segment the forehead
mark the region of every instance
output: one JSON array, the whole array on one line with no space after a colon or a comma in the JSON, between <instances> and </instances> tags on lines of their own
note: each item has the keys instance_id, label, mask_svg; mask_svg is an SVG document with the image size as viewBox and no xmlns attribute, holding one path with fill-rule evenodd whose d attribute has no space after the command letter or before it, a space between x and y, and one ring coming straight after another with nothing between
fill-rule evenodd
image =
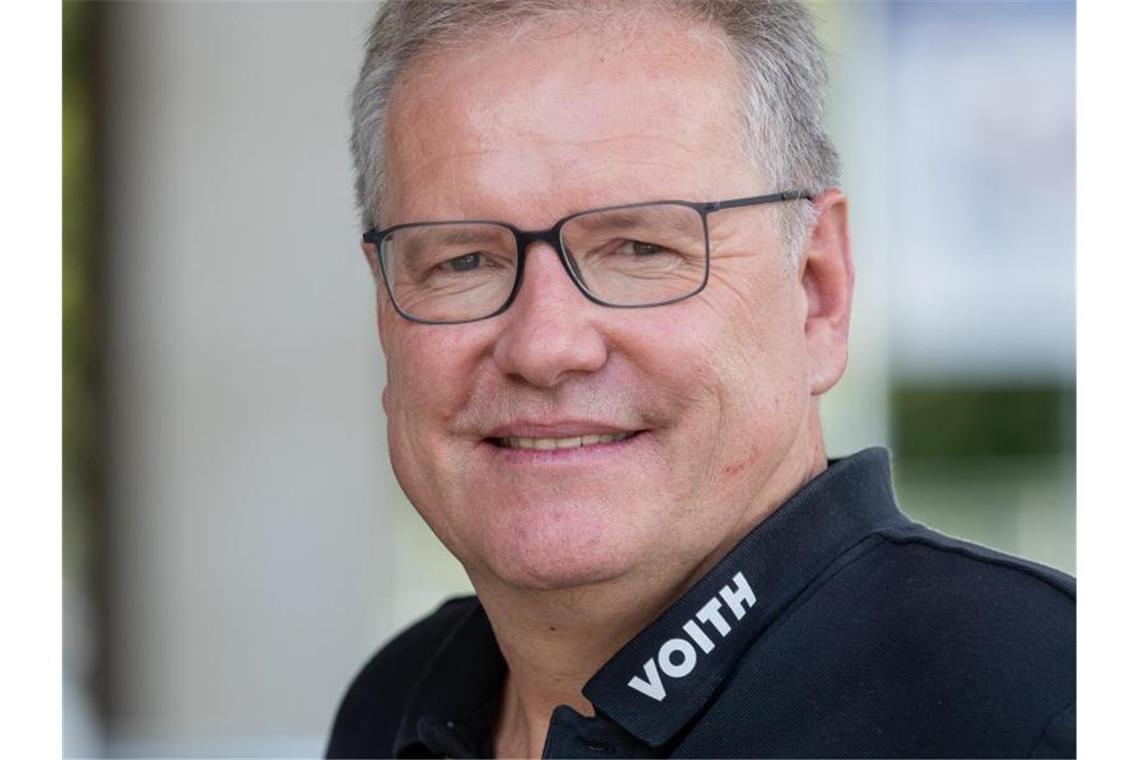
<instances>
[{"instance_id":1,"label":"forehead","mask_svg":"<svg viewBox=\"0 0 1140 760\"><path fill-rule=\"evenodd\" d=\"M742 172L738 69L721 36L711 29L674 15L659 12L634 15L564 14L533 19L471 36L465 41L434 48L411 62L397 81L388 113L385 213L387 223L434 217L463 218L512 214L511 221L530 226L541 226L561 215L589 207L670 197L702 199L730 191L725 183L754 187L752 172Z\"/></svg>"}]
</instances>

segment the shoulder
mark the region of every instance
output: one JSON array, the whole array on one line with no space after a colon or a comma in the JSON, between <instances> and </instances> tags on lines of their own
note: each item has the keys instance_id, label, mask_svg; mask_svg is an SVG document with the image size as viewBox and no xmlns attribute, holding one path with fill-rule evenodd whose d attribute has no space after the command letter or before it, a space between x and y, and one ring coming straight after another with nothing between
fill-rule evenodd
<instances>
[{"instance_id":1,"label":"shoulder","mask_svg":"<svg viewBox=\"0 0 1140 760\"><path fill-rule=\"evenodd\" d=\"M731 701L772 718L817 726L803 746L767 748L788 753L936 756L1063 756L1075 752L1075 579L1058 571L909 524L881 530L841 557L804 590L745 655L726 695ZM783 693L757 697L756 684L783 683Z\"/></svg>"},{"instance_id":2,"label":"shoulder","mask_svg":"<svg viewBox=\"0 0 1140 760\"><path fill-rule=\"evenodd\" d=\"M912 523L876 533L882 542L855 571L857 576L873 581L883 599L899 609L911 608L963 628L985 626L995 644L1003 631L1023 645L1039 636L1052 640L1063 639L1066 632L1070 643L1075 635L1076 583L1074 578L1055 569L982 546L943 535L920 525Z\"/></svg>"},{"instance_id":3,"label":"shoulder","mask_svg":"<svg viewBox=\"0 0 1140 760\"><path fill-rule=\"evenodd\" d=\"M946 685L966 685L1010 705L1035 703L1043 711L1061 711L1075 696L1076 581L1073 577L1051 568L977 545L945 536L914 524L880 533L883 543L852 570L852 579L881 612L880 626L889 620L895 628L894 651L920 654L928 671Z\"/></svg>"},{"instance_id":4,"label":"shoulder","mask_svg":"<svg viewBox=\"0 0 1140 760\"><path fill-rule=\"evenodd\" d=\"M1075 751L1075 724L1064 716L1074 715L1076 682L1076 579L1055 569L944 535L913 523L880 532L881 543L852 565L849 583L838 583L837 591L858 592L862 602L849 608L855 636L862 638L880 684L891 684L899 724L913 726L935 746L914 746L915 752L930 750L968 755L979 753L1006 756L1029 756L1042 752L1069 755Z\"/></svg>"},{"instance_id":5,"label":"shoulder","mask_svg":"<svg viewBox=\"0 0 1140 760\"><path fill-rule=\"evenodd\" d=\"M382 648L368 661L354 678L341 702L335 718L326 756L339 758L387 756L391 753L402 717L419 678L452 633L479 605L474 596L447 600L435 611L406 629Z\"/></svg>"}]
</instances>

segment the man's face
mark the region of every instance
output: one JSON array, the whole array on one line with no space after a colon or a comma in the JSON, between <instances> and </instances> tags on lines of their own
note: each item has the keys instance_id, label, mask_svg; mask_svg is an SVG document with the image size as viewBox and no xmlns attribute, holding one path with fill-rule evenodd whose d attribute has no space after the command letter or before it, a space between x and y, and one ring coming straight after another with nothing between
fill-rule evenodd
<instances>
[{"instance_id":1,"label":"man's face","mask_svg":"<svg viewBox=\"0 0 1140 760\"><path fill-rule=\"evenodd\" d=\"M701 294L670 306L620 310L591 303L577 290L551 248L541 243L531 246L521 292L505 314L468 325L422 325L403 320L384 296L379 320L389 377L384 397L393 467L402 486L423 517L474 577L530 588L559 588L626 577L673 576L726 548L805 475L813 390L804 326L809 300L799 274L787 270L773 205L716 212L709 217L712 252L710 281ZM769 186L742 160L735 94L736 68L721 44L689 23L660 18L629 24L574 20L537 24L422 57L401 77L391 106L387 148L389 171L382 223L493 218L527 229L546 228L563 215L595 207L659 199L715 200L789 189ZM549 450L504 447L502 438L564 439L632 433L624 440Z\"/></svg>"}]
</instances>

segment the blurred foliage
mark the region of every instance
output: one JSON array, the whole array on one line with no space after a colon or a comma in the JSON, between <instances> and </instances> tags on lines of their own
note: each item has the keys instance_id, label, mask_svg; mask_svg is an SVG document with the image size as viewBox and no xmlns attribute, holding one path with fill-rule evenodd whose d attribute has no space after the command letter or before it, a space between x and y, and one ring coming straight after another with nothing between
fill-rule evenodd
<instances>
[{"instance_id":1,"label":"blurred foliage","mask_svg":"<svg viewBox=\"0 0 1140 760\"><path fill-rule=\"evenodd\" d=\"M97 485L97 368L99 337L95 294L96 266L94 251L96 214L93 85L91 68L95 3L67 2L63 4L62 158L63 174L62 284L63 444L63 541L65 578L83 572L87 568L91 497Z\"/></svg>"},{"instance_id":2,"label":"blurred foliage","mask_svg":"<svg viewBox=\"0 0 1140 760\"><path fill-rule=\"evenodd\" d=\"M1023 456L1060 454L1074 450L1075 389L1068 387L1044 386L1022 387L907 386L892 388L890 410L894 451L898 456L945 457Z\"/></svg>"},{"instance_id":3,"label":"blurred foliage","mask_svg":"<svg viewBox=\"0 0 1140 760\"><path fill-rule=\"evenodd\" d=\"M1075 391L1071 385L997 386L903 384L892 389L890 400L895 483L900 505L909 516L940 531L1075 573Z\"/></svg>"},{"instance_id":4,"label":"blurred foliage","mask_svg":"<svg viewBox=\"0 0 1140 760\"><path fill-rule=\"evenodd\" d=\"M945 533L1038 561L1071 573L1076 571L1075 536L1075 455L1063 455L941 458L929 457L894 458L894 478L899 506L912 518Z\"/></svg>"}]
</instances>

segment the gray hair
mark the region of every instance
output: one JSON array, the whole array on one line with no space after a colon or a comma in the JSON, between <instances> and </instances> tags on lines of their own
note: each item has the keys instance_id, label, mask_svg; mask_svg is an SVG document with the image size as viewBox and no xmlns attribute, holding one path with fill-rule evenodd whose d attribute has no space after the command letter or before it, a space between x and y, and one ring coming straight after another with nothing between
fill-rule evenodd
<instances>
[{"instance_id":1,"label":"gray hair","mask_svg":"<svg viewBox=\"0 0 1140 760\"><path fill-rule=\"evenodd\" d=\"M460 40L526 19L589 9L611 11L623 6L668 8L718 29L742 73L743 151L749 162L773 184L769 191L801 189L814 193L838 184L838 157L823 127L824 92L828 75L823 53L809 11L796 0L613 0L609 2L567 3L563 0L391 0L383 4L372 27L362 68L353 94L351 147L356 171L356 193L363 229L377 226L384 181L383 138L388 104L398 76L415 56L426 48ZM781 227L793 261L814 223L814 206L802 201L782 205Z\"/></svg>"}]
</instances>

